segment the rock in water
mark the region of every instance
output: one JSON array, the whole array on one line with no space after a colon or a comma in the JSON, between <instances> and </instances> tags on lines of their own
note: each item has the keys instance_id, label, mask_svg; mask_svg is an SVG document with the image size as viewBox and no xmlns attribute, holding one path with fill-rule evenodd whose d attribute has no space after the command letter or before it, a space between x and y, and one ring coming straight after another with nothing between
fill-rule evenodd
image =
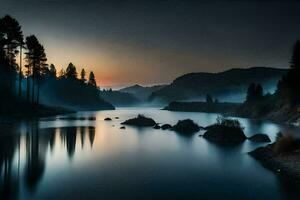
<instances>
[{"instance_id":1,"label":"rock in water","mask_svg":"<svg viewBox=\"0 0 300 200\"><path fill-rule=\"evenodd\" d=\"M240 143L247 139L246 138L246 137L242 129L242 128L237 127L233 127L222 125L213 125L215 126L210 126L210 128L205 132L203 136L204 138L213 142L225 144L231 144Z\"/></svg>"},{"instance_id":2,"label":"rock in water","mask_svg":"<svg viewBox=\"0 0 300 200\"><path fill-rule=\"evenodd\" d=\"M142 115L138 115L137 117L132 119L126 120L127 121L120 123L124 125L129 125L141 127L152 127L156 125L156 123L153 119L149 118L146 117Z\"/></svg>"},{"instance_id":3,"label":"rock in water","mask_svg":"<svg viewBox=\"0 0 300 200\"><path fill-rule=\"evenodd\" d=\"M264 134L256 134L248 138L250 141L255 142L271 142L271 141L268 135Z\"/></svg>"},{"instance_id":4,"label":"rock in water","mask_svg":"<svg viewBox=\"0 0 300 200\"><path fill-rule=\"evenodd\" d=\"M156 129L160 129L161 127L160 128L159 124L157 124L152 128Z\"/></svg>"},{"instance_id":5,"label":"rock in water","mask_svg":"<svg viewBox=\"0 0 300 200\"><path fill-rule=\"evenodd\" d=\"M164 130L171 129L173 127L169 124L165 124L161 126L161 129Z\"/></svg>"},{"instance_id":6,"label":"rock in water","mask_svg":"<svg viewBox=\"0 0 300 200\"><path fill-rule=\"evenodd\" d=\"M111 121L112 119L108 117L103 120L107 121Z\"/></svg>"},{"instance_id":7,"label":"rock in water","mask_svg":"<svg viewBox=\"0 0 300 200\"><path fill-rule=\"evenodd\" d=\"M190 134L198 132L200 129L200 128L196 123L195 124L193 120L189 119L184 119L186 120L179 120L176 125L174 125L172 129L175 131L179 133Z\"/></svg>"}]
</instances>

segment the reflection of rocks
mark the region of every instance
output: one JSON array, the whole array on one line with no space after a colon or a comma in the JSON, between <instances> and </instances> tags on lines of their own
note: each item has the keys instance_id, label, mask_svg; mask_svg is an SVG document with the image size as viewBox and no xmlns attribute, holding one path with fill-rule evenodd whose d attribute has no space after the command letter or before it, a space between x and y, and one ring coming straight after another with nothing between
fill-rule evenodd
<instances>
[{"instance_id":1,"label":"reflection of rocks","mask_svg":"<svg viewBox=\"0 0 300 200\"><path fill-rule=\"evenodd\" d=\"M248 138L250 141L255 142L271 142L271 141L268 135L264 134L256 134Z\"/></svg>"},{"instance_id":2,"label":"reflection of rocks","mask_svg":"<svg viewBox=\"0 0 300 200\"><path fill-rule=\"evenodd\" d=\"M238 127L233 127L222 125L221 125L215 124L217 125L210 126L203 136L204 138L213 142L227 144L233 144L242 142L247 139L246 138L242 129Z\"/></svg>"},{"instance_id":3,"label":"reflection of rocks","mask_svg":"<svg viewBox=\"0 0 300 200\"><path fill-rule=\"evenodd\" d=\"M186 134L190 134L198 132L200 129L200 128L193 120L189 119L184 119L186 120L179 120L176 125L174 125L172 129L177 132L180 133Z\"/></svg>"},{"instance_id":4,"label":"reflection of rocks","mask_svg":"<svg viewBox=\"0 0 300 200\"><path fill-rule=\"evenodd\" d=\"M165 124L161 126L161 129L164 130L171 129L173 127L169 124Z\"/></svg>"},{"instance_id":5,"label":"reflection of rocks","mask_svg":"<svg viewBox=\"0 0 300 200\"><path fill-rule=\"evenodd\" d=\"M125 121L120 124L129 125L141 127L153 127L156 123L153 119L149 118L146 117L142 115L139 115L135 118L133 118Z\"/></svg>"}]
</instances>

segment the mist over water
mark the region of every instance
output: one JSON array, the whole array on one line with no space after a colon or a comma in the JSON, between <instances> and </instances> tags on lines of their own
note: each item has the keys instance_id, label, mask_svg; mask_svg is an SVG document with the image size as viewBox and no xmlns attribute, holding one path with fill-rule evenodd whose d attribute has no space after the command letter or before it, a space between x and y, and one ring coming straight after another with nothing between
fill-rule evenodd
<instances>
[{"instance_id":1,"label":"mist over water","mask_svg":"<svg viewBox=\"0 0 300 200\"><path fill-rule=\"evenodd\" d=\"M144 114L160 123L167 123L174 124L180 119L190 118L202 126L206 126L215 122L218 114L174 112L165 111L158 108L120 108L114 111L83 112L50 118L44 118L37 121L26 120L12 124L0 124L2 132L0 136L1 198L11 195L16 199L92 199L100 197L104 199L152 199L153 195L159 199L174 199L178 198L187 199L252 199L283 199L287 196L299 195L294 191L287 192L286 188L274 174L264 168L246 153L262 145L247 141L240 145L229 147L213 144L198 136L201 132L191 136L186 136L170 131L157 130L152 128L138 128L127 126L125 130L121 129L120 123L139 114ZM297 129L263 121L255 121L243 118L239 118L247 136L259 133L267 133L273 142L277 132L294 133ZM111 117L113 121L103 121L107 117ZM218 188L218 193L214 192Z\"/></svg>"}]
</instances>

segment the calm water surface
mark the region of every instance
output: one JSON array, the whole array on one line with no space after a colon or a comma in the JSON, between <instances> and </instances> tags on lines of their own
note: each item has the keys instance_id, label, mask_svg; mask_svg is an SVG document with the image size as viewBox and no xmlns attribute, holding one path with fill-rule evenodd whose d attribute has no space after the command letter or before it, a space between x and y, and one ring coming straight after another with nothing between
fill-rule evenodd
<instances>
[{"instance_id":1,"label":"calm water surface","mask_svg":"<svg viewBox=\"0 0 300 200\"><path fill-rule=\"evenodd\" d=\"M260 199L295 199L298 194L285 185L271 172L262 167L259 163L246 154L257 147L266 144L254 144L247 141L240 145L232 147L226 147L213 144L198 136L201 132L191 136L185 136L169 131L156 130L151 128L140 128L128 127L124 130L120 128L120 123L141 113L156 120L157 122L174 124L181 119L191 118L200 125L205 126L215 122L218 114L174 112L164 111L153 108L124 108L113 111L82 112L67 116L86 117L96 117L96 120L86 120L62 119L62 116L34 121L24 121L12 123L2 122L0 134L0 199L8 198L13 199L117 199ZM273 141L278 131L282 131L293 134L297 133L297 129L280 126L270 122L254 121L246 119L240 119L247 136L257 133L267 133ZM113 121L104 121L104 117L111 117Z\"/></svg>"}]
</instances>

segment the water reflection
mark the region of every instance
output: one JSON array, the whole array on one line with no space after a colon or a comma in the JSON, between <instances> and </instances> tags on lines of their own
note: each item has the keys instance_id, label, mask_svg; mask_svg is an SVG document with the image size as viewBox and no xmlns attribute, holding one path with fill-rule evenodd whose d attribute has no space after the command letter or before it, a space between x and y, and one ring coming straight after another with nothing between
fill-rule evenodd
<instances>
[{"instance_id":1,"label":"water reflection","mask_svg":"<svg viewBox=\"0 0 300 200\"><path fill-rule=\"evenodd\" d=\"M88 134L91 148L93 146L95 135L95 128L90 126L88 127L72 127L52 128L40 129L36 123L29 123L26 127L26 134L20 134L21 130L16 130L14 125L12 125L2 128L2 132L7 132L10 134L1 135L0 140L0 199L17 199L18 197L20 183L24 182L27 191L31 193L35 193L37 187L44 174L46 166L46 159L48 151L52 152L56 142L59 142L64 148L71 160L74 155L76 144L77 134L80 134L81 145L82 149L85 147L85 135ZM24 166L24 172L22 175L20 171ZM59 141L55 139L59 137ZM22 159L22 154L24 155Z\"/></svg>"},{"instance_id":2,"label":"water reflection","mask_svg":"<svg viewBox=\"0 0 300 200\"><path fill-rule=\"evenodd\" d=\"M18 192L18 187L19 179L18 174L15 174L13 170L13 158L16 150L20 143L20 139L19 137L15 137L15 135L6 135L5 140L2 138L0 138L0 189L0 193L1 191L0 197L5 197L10 196L11 199L16 199L17 197ZM9 127L6 127L1 130L4 132L8 131Z\"/></svg>"},{"instance_id":3,"label":"water reflection","mask_svg":"<svg viewBox=\"0 0 300 200\"><path fill-rule=\"evenodd\" d=\"M157 122L174 124L179 120L190 118L200 125L206 126L215 122L217 114L197 113L171 112L154 109L123 110L92 112L80 112L68 117L78 118L94 116L97 120L62 120L58 119L50 120L19 122L15 124L6 125L0 124L0 199L96 199L100 197L104 199L152 199L154 194L156 199L217 199L288 199L294 194L299 196L299 192L288 187L284 187L273 173L265 169L246 153L262 145L247 141L235 146L225 146L209 142L202 137L203 132L187 136L168 130L158 130L150 128L142 128L128 127L124 130L119 129L119 123L140 113L157 120ZM243 118L238 118L245 128L245 133L248 137L256 133L267 133L272 139L279 130L286 134L286 130L294 131L269 122L255 121ZM114 119L110 122L104 121L105 116ZM120 119L115 119L116 115Z\"/></svg>"}]
</instances>

